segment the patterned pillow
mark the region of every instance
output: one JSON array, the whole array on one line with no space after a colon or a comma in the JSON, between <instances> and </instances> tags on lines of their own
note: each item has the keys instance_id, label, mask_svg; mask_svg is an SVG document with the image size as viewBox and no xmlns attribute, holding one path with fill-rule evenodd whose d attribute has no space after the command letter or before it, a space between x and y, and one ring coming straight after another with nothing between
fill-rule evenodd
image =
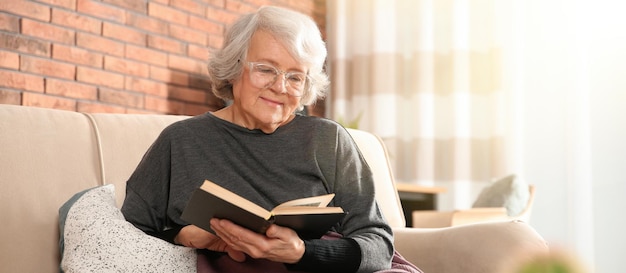
<instances>
[{"instance_id":1,"label":"patterned pillow","mask_svg":"<svg viewBox=\"0 0 626 273\"><path fill-rule=\"evenodd\" d=\"M530 196L528 183L526 183L515 175L509 175L493 181L483 189L475 201L472 207L505 207L509 216L513 217L518 215L526 208Z\"/></svg>"},{"instance_id":2,"label":"patterned pillow","mask_svg":"<svg viewBox=\"0 0 626 273\"><path fill-rule=\"evenodd\" d=\"M114 185L106 185L79 192L60 208L60 251L62 258L60 268L62 272L196 272L197 260L197 255L194 249L173 245L160 239L147 235L125 220L122 214L115 204L115 196Z\"/></svg>"}]
</instances>

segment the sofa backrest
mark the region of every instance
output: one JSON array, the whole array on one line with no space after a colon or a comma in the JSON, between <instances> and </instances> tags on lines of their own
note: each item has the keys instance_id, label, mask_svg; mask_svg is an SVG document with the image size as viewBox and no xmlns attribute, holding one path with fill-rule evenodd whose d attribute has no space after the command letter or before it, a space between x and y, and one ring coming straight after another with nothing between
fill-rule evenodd
<instances>
[{"instance_id":1,"label":"sofa backrest","mask_svg":"<svg viewBox=\"0 0 626 273\"><path fill-rule=\"evenodd\" d=\"M120 207L125 195L125 182L134 170L145 152L163 129L170 124L189 117L184 116L109 114L87 114L93 121L95 129L98 133L101 148L104 173L102 180L106 184L115 184L117 202ZM376 185L376 197L386 218L392 227L405 227L405 221L389 165L387 152L381 139L371 133L354 129L347 129L354 139L373 172Z\"/></svg>"},{"instance_id":2,"label":"sofa backrest","mask_svg":"<svg viewBox=\"0 0 626 273\"><path fill-rule=\"evenodd\" d=\"M388 154L385 146L382 140L377 136L368 132L349 128L348 131L356 143L373 173L374 177L376 192L376 199L384 215L390 226L394 228L405 227L405 219L391 170Z\"/></svg>"},{"instance_id":3,"label":"sofa backrest","mask_svg":"<svg viewBox=\"0 0 626 273\"><path fill-rule=\"evenodd\" d=\"M112 114L86 114L60 110L8 105L0 105L0 217L3 221L0 237L0 272L58 272L60 259L59 246L58 208L74 194L86 189L105 184L115 184L117 202L120 206L125 196L125 183L148 148L166 126L187 116ZM383 213L392 227L404 227L404 218L389 166L386 150L381 140L374 135L363 131L348 129L374 173L376 188L376 197Z\"/></svg>"},{"instance_id":4,"label":"sofa backrest","mask_svg":"<svg viewBox=\"0 0 626 273\"><path fill-rule=\"evenodd\" d=\"M88 119L81 113L20 106L0 105L0 218L2 222L0 236L0 272L50 272L59 266L58 235L58 208L75 193L98 185L100 174L95 134Z\"/></svg>"},{"instance_id":5,"label":"sofa backrest","mask_svg":"<svg viewBox=\"0 0 626 273\"><path fill-rule=\"evenodd\" d=\"M88 114L88 116L93 122L95 130L98 132L98 140L100 145L101 151L103 174L101 180L106 184L114 184L116 191L116 199L120 208L125 197L125 186L126 182L142 158L143 155L165 127L176 121L188 118L190 116L160 115L124 114Z\"/></svg>"}]
</instances>

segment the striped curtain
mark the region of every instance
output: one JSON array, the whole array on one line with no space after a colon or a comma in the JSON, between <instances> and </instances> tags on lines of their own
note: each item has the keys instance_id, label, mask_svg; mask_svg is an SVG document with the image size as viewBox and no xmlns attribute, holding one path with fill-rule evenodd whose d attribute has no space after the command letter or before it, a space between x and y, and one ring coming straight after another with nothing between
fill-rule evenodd
<instances>
[{"instance_id":1,"label":"striped curtain","mask_svg":"<svg viewBox=\"0 0 626 273\"><path fill-rule=\"evenodd\" d=\"M438 205L441 209L469 207L484 185L493 179L515 172L519 167L516 133L521 129L516 101L521 100L520 92L515 89L516 59L507 58L506 50L515 49L515 41L509 40L511 30L515 30L514 21L507 17L512 7L498 0L336 0L327 2L327 33L329 52L329 67L332 83L327 115L348 125L380 135L388 147L397 182L446 187L448 192L440 196Z\"/></svg>"}]
</instances>

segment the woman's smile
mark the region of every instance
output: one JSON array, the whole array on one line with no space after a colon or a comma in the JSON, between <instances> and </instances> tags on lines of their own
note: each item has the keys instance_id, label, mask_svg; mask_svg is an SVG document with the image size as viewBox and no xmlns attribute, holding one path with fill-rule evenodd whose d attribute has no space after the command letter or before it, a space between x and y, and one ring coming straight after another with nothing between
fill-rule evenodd
<instances>
[{"instance_id":1,"label":"woman's smile","mask_svg":"<svg viewBox=\"0 0 626 273\"><path fill-rule=\"evenodd\" d=\"M265 97L260 97L260 99L267 103L269 105L273 107L275 107L282 106L283 104L282 102Z\"/></svg>"}]
</instances>

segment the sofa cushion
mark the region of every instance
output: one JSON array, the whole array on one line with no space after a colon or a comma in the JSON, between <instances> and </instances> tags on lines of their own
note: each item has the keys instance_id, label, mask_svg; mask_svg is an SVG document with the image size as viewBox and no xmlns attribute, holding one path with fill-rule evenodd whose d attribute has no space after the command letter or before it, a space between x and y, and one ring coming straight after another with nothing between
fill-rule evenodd
<instances>
[{"instance_id":1,"label":"sofa cushion","mask_svg":"<svg viewBox=\"0 0 626 273\"><path fill-rule=\"evenodd\" d=\"M122 205L125 195L125 188L126 182L140 161L145 152L154 141L164 128L174 122L189 118L189 116L166 115L132 114L92 113L94 114L86 114L93 122L93 126L98 133L103 165L103 171L105 175L103 184L114 184L116 188L116 197L118 206Z\"/></svg>"},{"instance_id":2,"label":"sofa cushion","mask_svg":"<svg viewBox=\"0 0 626 273\"><path fill-rule=\"evenodd\" d=\"M483 189L475 201L473 205L474 208L485 207L505 207L508 215L512 217L519 215L527 206L530 196L528 184L515 175L509 175L493 181Z\"/></svg>"},{"instance_id":3,"label":"sofa cushion","mask_svg":"<svg viewBox=\"0 0 626 273\"><path fill-rule=\"evenodd\" d=\"M61 268L63 272L177 272L196 272L197 255L194 249L174 245L146 234L125 220L121 212L115 205L115 192L114 185L109 184L86 190L76 194L59 209L60 239L60 251L62 255Z\"/></svg>"}]
</instances>

